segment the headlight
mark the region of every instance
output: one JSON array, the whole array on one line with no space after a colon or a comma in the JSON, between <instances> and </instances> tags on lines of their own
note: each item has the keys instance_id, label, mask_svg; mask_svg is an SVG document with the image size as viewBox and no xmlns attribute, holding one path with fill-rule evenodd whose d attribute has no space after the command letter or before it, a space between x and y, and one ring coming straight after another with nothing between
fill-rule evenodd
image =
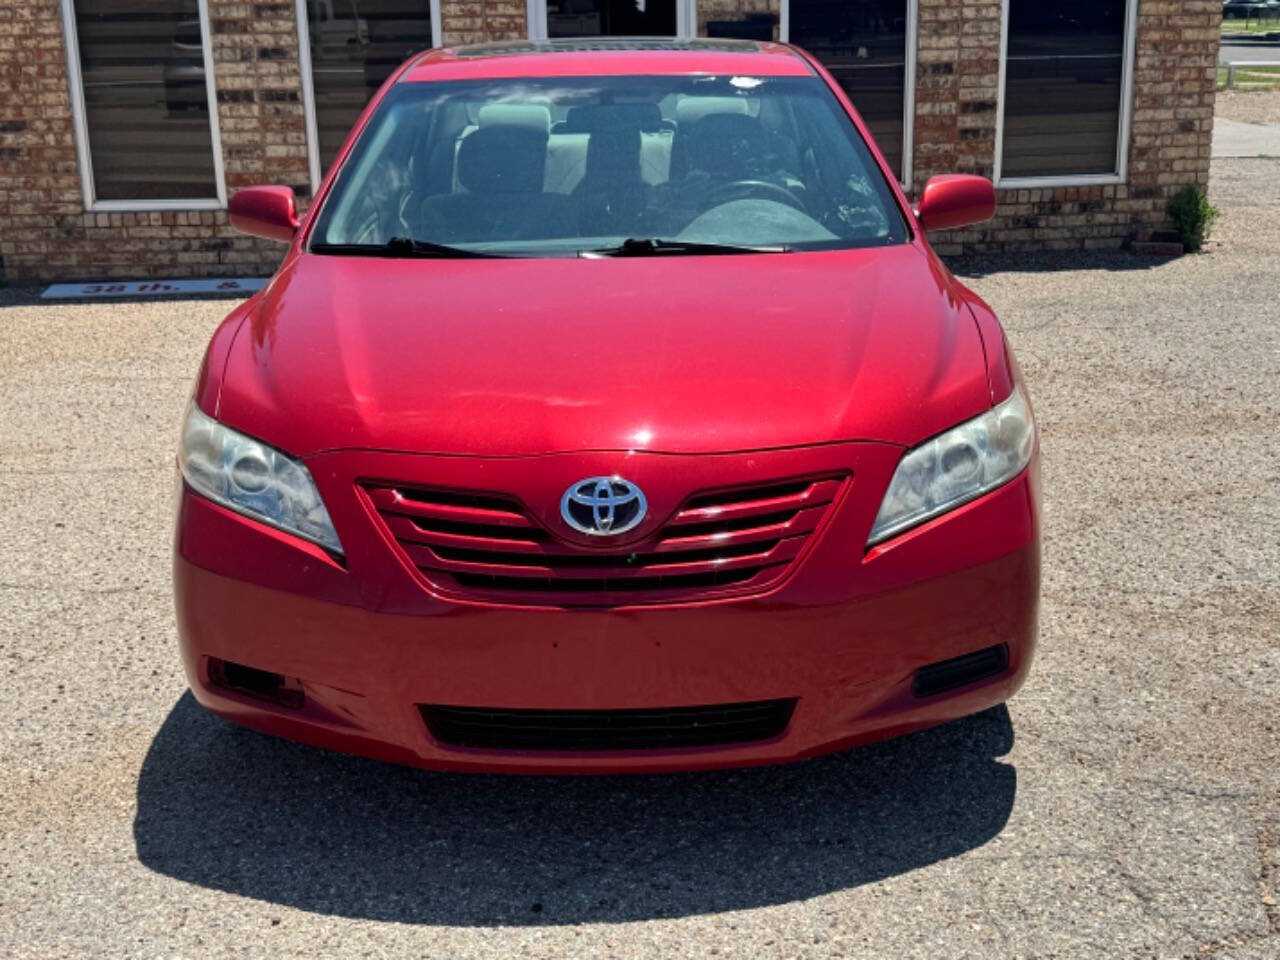
<instances>
[{"instance_id":1,"label":"headlight","mask_svg":"<svg viewBox=\"0 0 1280 960\"><path fill-rule=\"evenodd\" d=\"M907 453L897 467L868 538L868 546L881 542L921 522L950 510L989 491L1014 478L1029 463L1035 444L1035 429L1030 410L1020 388L1015 388L1009 398L985 414L954 428Z\"/></svg>"},{"instance_id":2,"label":"headlight","mask_svg":"<svg viewBox=\"0 0 1280 960\"><path fill-rule=\"evenodd\" d=\"M303 464L276 450L206 417L193 402L188 409L183 431L179 462L185 481L198 493L231 509L340 553L342 547L310 473Z\"/></svg>"}]
</instances>

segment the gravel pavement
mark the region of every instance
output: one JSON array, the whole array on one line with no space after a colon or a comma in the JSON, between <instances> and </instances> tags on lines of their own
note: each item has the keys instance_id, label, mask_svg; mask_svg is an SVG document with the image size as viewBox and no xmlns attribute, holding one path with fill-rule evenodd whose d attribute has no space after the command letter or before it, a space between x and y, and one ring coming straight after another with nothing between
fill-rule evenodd
<instances>
[{"instance_id":1,"label":"gravel pavement","mask_svg":"<svg viewBox=\"0 0 1280 960\"><path fill-rule=\"evenodd\" d=\"M498 778L425 773L328 754L233 728L204 714L187 694L176 656L169 573L170 504L177 425L203 345L228 301L39 304L29 291L0 291L0 516L5 560L0 599L0 956L753 957L1280 957L1280 190L1280 160L1216 162L1211 193L1226 214L1207 253L1165 263L1116 254L968 261L960 269L1003 316L1025 369L1042 427L1046 516L1041 653L1026 687L1007 707L901 740L792 766L743 772L636 778Z\"/></svg>"}]
</instances>

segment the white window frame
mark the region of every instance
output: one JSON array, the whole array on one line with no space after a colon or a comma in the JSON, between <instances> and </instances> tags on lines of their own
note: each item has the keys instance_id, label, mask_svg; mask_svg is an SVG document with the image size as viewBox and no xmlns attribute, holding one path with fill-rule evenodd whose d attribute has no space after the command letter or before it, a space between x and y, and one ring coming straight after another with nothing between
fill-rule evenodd
<instances>
[{"instance_id":1,"label":"white window frame","mask_svg":"<svg viewBox=\"0 0 1280 960\"><path fill-rule=\"evenodd\" d=\"M993 178L996 187L1008 189L1027 189L1049 187L1092 186L1121 185L1127 183L1133 107L1138 10L1139 0L1127 0L1125 32L1123 40L1123 62L1120 95L1120 113L1115 172L1100 174L1073 174L1027 177L1004 177L1002 171L1003 159L1006 93L1006 73L1008 57L1009 10L1010 0L1002 0L996 136Z\"/></svg>"},{"instance_id":2,"label":"white window frame","mask_svg":"<svg viewBox=\"0 0 1280 960\"><path fill-rule=\"evenodd\" d=\"M218 118L218 106L207 0L197 0L202 39L202 45L214 172L215 196L208 198L143 199L133 200L100 200L96 197L74 4L74 0L61 0L61 14L63 23L73 125L84 205L87 212L141 212L219 210L227 206L227 193Z\"/></svg>"},{"instance_id":3,"label":"white window frame","mask_svg":"<svg viewBox=\"0 0 1280 960\"><path fill-rule=\"evenodd\" d=\"M297 24L300 79L307 141L308 169L312 198L318 193L323 180L319 150L318 122L315 97L313 68L310 51L310 38L307 6L310 0L295 0L295 16ZM419 0L428 7L431 29L431 47L442 47L440 0Z\"/></svg>"},{"instance_id":4,"label":"white window frame","mask_svg":"<svg viewBox=\"0 0 1280 960\"><path fill-rule=\"evenodd\" d=\"M918 31L918 14L919 0L907 0L907 27L905 43L902 168L900 184L907 190L911 190L914 167L914 134ZM676 0L677 39L694 39L697 34L697 0ZM526 0L527 10L528 36L531 41L547 40L547 0ZM790 0L780 0L779 23L779 41L785 43L790 42Z\"/></svg>"}]
</instances>

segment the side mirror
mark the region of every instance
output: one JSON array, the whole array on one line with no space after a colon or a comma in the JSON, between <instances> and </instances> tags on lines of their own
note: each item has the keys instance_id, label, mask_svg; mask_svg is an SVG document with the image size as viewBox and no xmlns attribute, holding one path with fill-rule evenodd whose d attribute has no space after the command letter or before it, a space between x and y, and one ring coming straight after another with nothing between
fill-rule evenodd
<instances>
[{"instance_id":1,"label":"side mirror","mask_svg":"<svg viewBox=\"0 0 1280 960\"><path fill-rule=\"evenodd\" d=\"M931 178L925 186L917 211L917 217L922 228L927 231L954 229L991 220L996 210L995 190L991 181L983 177L971 175L944 175Z\"/></svg>"},{"instance_id":2,"label":"side mirror","mask_svg":"<svg viewBox=\"0 0 1280 960\"><path fill-rule=\"evenodd\" d=\"M231 198L228 209L231 224L239 231L251 235L282 242L291 242L298 229L299 223L293 189L284 185L246 187L236 192Z\"/></svg>"}]
</instances>

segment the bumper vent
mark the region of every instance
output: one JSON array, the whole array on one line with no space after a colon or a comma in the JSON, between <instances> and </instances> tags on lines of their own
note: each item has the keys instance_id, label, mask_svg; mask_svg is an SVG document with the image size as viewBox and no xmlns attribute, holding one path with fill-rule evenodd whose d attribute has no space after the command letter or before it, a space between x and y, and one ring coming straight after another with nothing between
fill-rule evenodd
<instances>
[{"instance_id":1,"label":"bumper vent","mask_svg":"<svg viewBox=\"0 0 1280 960\"><path fill-rule=\"evenodd\" d=\"M486 749L565 751L613 751L708 747L765 740L780 735L786 728L796 704L794 699L775 700L708 706L613 710L540 710L496 709L425 705L420 708L431 735L438 741L451 746Z\"/></svg>"},{"instance_id":2,"label":"bumper vent","mask_svg":"<svg viewBox=\"0 0 1280 960\"><path fill-rule=\"evenodd\" d=\"M927 697L962 687L1003 673L1009 667L1009 651L1007 645L1001 644L955 658L934 663L919 669L913 678L912 691L916 697Z\"/></svg>"},{"instance_id":3,"label":"bumper vent","mask_svg":"<svg viewBox=\"0 0 1280 960\"><path fill-rule=\"evenodd\" d=\"M407 556L432 586L444 593L490 600L547 605L596 606L713 598L765 590L782 577L822 521L846 480L842 477L820 477L693 495L666 523L644 541L621 548L584 547L562 541L534 519L516 499L508 496L369 484L365 490L384 525Z\"/></svg>"}]
</instances>

